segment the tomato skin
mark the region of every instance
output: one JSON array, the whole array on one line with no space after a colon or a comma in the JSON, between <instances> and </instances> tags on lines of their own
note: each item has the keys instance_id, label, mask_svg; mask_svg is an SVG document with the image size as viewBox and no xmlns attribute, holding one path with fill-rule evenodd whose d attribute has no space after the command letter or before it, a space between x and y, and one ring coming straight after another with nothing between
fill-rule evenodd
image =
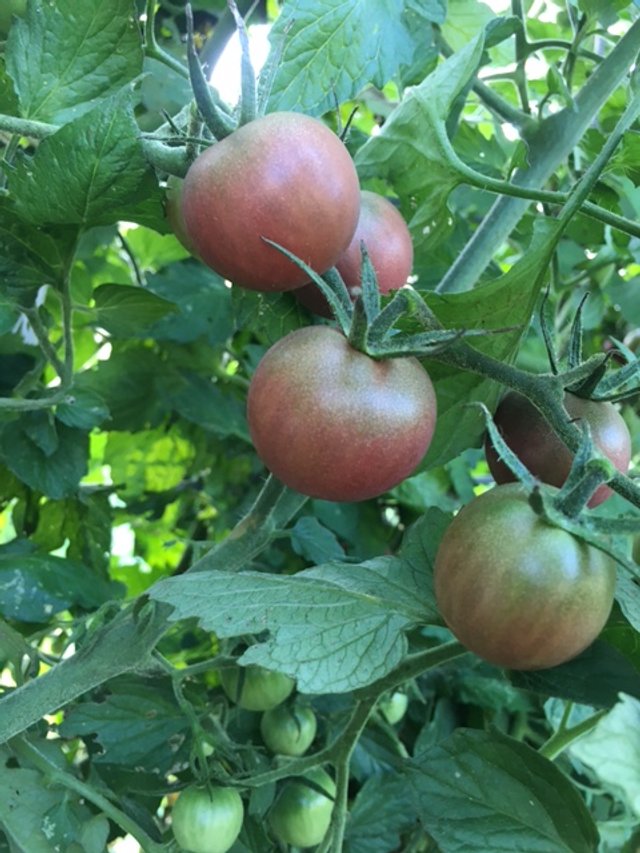
<instances>
[{"instance_id":1,"label":"tomato skin","mask_svg":"<svg viewBox=\"0 0 640 853\"><path fill-rule=\"evenodd\" d=\"M407 710L409 702L408 696L404 693L400 691L394 691L391 695L381 698L379 702L379 709L385 719L390 725L394 725L402 720Z\"/></svg>"},{"instance_id":2,"label":"tomato skin","mask_svg":"<svg viewBox=\"0 0 640 853\"><path fill-rule=\"evenodd\" d=\"M250 666L220 670L220 676L222 687L230 700L246 710L259 711L265 711L275 707L285 700L291 693L295 685L294 681L284 674L271 671L259 666L249 665ZM241 670L245 671L241 691L238 696Z\"/></svg>"},{"instance_id":3,"label":"tomato skin","mask_svg":"<svg viewBox=\"0 0 640 853\"><path fill-rule=\"evenodd\" d=\"M275 476L291 488L312 497L335 501L359 501L379 495L401 482L415 469L429 446L435 426L437 405L433 386L427 373L415 358L400 358L377 361L351 347L340 331L324 326L313 326L294 331L280 340L266 353L253 376L248 393L248 420L251 437L258 455Z\"/></svg>"},{"instance_id":4,"label":"tomato skin","mask_svg":"<svg viewBox=\"0 0 640 853\"><path fill-rule=\"evenodd\" d=\"M280 112L266 115L243 126L206 150L194 161L185 178L182 209L188 234L202 260L221 275L242 287L264 291L285 291L302 285L309 278L295 264L261 238L266 237L283 246L321 273L332 266L350 242L356 227L360 206L359 183L354 164L341 140L319 120L296 113Z\"/></svg>"},{"instance_id":5,"label":"tomato skin","mask_svg":"<svg viewBox=\"0 0 640 853\"><path fill-rule=\"evenodd\" d=\"M361 282L361 242L364 241L375 271L380 293L385 294L400 288L405 284L413 266L413 246L409 230L402 216L397 209L387 198L370 191L362 191L360 213L356 230L352 240L335 265L354 300L359 291ZM309 310L320 316L331 317L331 308L317 286L311 283L293 292L296 299Z\"/></svg>"},{"instance_id":6,"label":"tomato skin","mask_svg":"<svg viewBox=\"0 0 640 853\"><path fill-rule=\"evenodd\" d=\"M304 848L320 844L329 827L334 804L332 800L296 779L291 779L286 782L276 799L269 813L269 822L272 830L279 840L292 846ZM304 774L306 778L320 786L331 795L335 795L336 785L326 771L320 768L315 768Z\"/></svg>"},{"instance_id":7,"label":"tomato skin","mask_svg":"<svg viewBox=\"0 0 640 853\"><path fill-rule=\"evenodd\" d=\"M194 255L197 255L194 244L190 239L187 232L182 210L182 195L184 180L173 175L168 178L165 196L165 213L170 226L175 236L185 249Z\"/></svg>"},{"instance_id":8,"label":"tomato skin","mask_svg":"<svg viewBox=\"0 0 640 853\"><path fill-rule=\"evenodd\" d=\"M615 582L615 563L608 556L540 518L529 505L526 490L518 483L498 486L476 498L461 510L447 529L436 555L434 577L436 598L444 620L460 642L477 655L498 666L523 670L551 667L571 659L591 644L606 623L613 601Z\"/></svg>"},{"instance_id":9,"label":"tomato skin","mask_svg":"<svg viewBox=\"0 0 640 853\"><path fill-rule=\"evenodd\" d=\"M232 847L242 828L244 810L241 797L234 788L215 786L209 788L200 788L192 785L181 792L172 809L172 827L175 838L182 850L192 853L225 853Z\"/></svg>"},{"instance_id":10,"label":"tomato skin","mask_svg":"<svg viewBox=\"0 0 640 853\"><path fill-rule=\"evenodd\" d=\"M281 705L272 709L265 711L261 719L260 726L262 737L266 745L273 753L291 756L299 756L305 753L315 738L317 727L316 716L311 708L302 706L289 707L285 705Z\"/></svg>"},{"instance_id":11,"label":"tomato skin","mask_svg":"<svg viewBox=\"0 0 640 853\"><path fill-rule=\"evenodd\" d=\"M570 451L553 431L539 411L525 397L510 391L504 398L497 409L494 419L507 444L534 476L551 485L561 487L567 478L573 457ZM624 474L628 470L631 454L631 438L625 422L612 403L585 400L566 391L564 401L566 409L573 420L585 419L590 427L595 446ZM516 478L500 459L488 438L485 445L486 457L491 473L498 484L513 482ZM588 503L589 508L600 504L613 494L610 487L603 484L594 493Z\"/></svg>"}]
</instances>

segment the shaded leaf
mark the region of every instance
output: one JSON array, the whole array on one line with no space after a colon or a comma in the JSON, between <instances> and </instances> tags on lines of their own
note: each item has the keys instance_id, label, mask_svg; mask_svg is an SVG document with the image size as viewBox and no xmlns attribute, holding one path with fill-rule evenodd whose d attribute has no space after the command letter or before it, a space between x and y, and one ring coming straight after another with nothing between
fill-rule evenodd
<instances>
[{"instance_id":1,"label":"shaded leaf","mask_svg":"<svg viewBox=\"0 0 640 853\"><path fill-rule=\"evenodd\" d=\"M314 516L305 516L297 520L292 530L292 546L294 551L316 564L334 560L339 560L345 556L344 550L333 532L326 528Z\"/></svg>"},{"instance_id":2,"label":"shaded leaf","mask_svg":"<svg viewBox=\"0 0 640 853\"><path fill-rule=\"evenodd\" d=\"M115 337L145 337L156 322L167 315L176 313L176 308L172 303L155 295L144 288L112 284L105 284L97 288L93 294L96 307L96 323Z\"/></svg>"}]
</instances>

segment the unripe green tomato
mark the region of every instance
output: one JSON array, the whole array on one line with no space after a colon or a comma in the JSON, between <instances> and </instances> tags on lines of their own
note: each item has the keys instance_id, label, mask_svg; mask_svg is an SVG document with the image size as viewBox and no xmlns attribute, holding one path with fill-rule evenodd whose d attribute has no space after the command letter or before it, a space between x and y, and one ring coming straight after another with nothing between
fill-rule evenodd
<instances>
[{"instance_id":1,"label":"unripe green tomato","mask_svg":"<svg viewBox=\"0 0 640 853\"><path fill-rule=\"evenodd\" d=\"M266 745L273 753L291 756L298 756L306 752L313 741L317 730L317 720L313 711L310 707L280 705L264 713L261 719L260 728L263 740Z\"/></svg>"},{"instance_id":2,"label":"unripe green tomato","mask_svg":"<svg viewBox=\"0 0 640 853\"><path fill-rule=\"evenodd\" d=\"M396 691L389 696L383 697L379 702L379 710L389 724L393 725L399 722L404 716L407 710L409 702L408 696L404 693L400 691Z\"/></svg>"},{"instance_id":3,"label":"unripe green tomato","mask_svg":"<svg viewBox=\"0 0 640 853\"><path fill-rule=\"evenodd\" d=\"M280 841L293 846L303 848L314 846L322 841L330 825L334 802L330 799L297 779L291 779L285 783L274 803L269 814L269 823L274 834ZM305 773L304 777L320 786L331 796L335 796L336 786L330 776L322 768L315 768Z\"/></svg>"},{"instance_id":4,"label":"unripe green tomato","mask_svg":"<svg viewBox=\"0 0 640 853\"><path fill-rule=\"evenodd\" d=\"M245 709L255 711L265 711L275 707L283 702L290 695L296 683L286 675L268 670L256 665L221 670L220 677L222 686L229 699ZM243 671L244 675L240 691L240 676Z\"/></svg>"},{"instance_id":5,"label":"unripe green tomato","mask_svg":"<svg viewBox=\"0 0 640 853\"><path fill-rule=\"evenodd\" d=\"M27 5L27 0L0 0L0 35L7 35L14 15L21 16L25 14Z\"/></svg>"},{"instance_id":6,"label":"unripe green tomato","mask_svg":"<svg viewBox=\"0 0 640 853\"><path fill-rule=\"evenodd\" d=\"M243 804L240 796L234 788L216 786L208 788L202 788L191 786L182 791L172 808L172 825L174 836L181 849L190 853L225 853L231 848L238 836L242 827L244 812Z\"/></svg>"}]
</instances>

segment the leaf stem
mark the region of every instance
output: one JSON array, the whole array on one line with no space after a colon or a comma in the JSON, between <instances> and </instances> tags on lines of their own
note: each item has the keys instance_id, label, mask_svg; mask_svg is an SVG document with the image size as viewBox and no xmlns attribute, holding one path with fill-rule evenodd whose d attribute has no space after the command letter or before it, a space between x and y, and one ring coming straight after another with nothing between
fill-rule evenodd
<instances>
[{"instance_id":1,"label":"leaf stem","mask_svg":"<svg viewBox=\"0 0 640 853\"><path fill-rule=\"evenodd\" d=\"M172 70L184 78L189 80L189 74L188 70L181 62L161 48L156 39L155 28L156 0L146 0L143 30L143 49L146 56L155 59L164 64Z\"/></svg>"},{"instance_id":2,"label":"leaf stem","mask_svg":"<svg viewBox=\"0 0 640 853\"><path fill-rule=\"evenodd\" d=\"M551 760L555 760L560 754L574 742L585 734L594 729L599 722L608 712L607 710L601 710L571 728L566 726L569 717L568 708L570 713L572 703L568 703L558 730L538 749L539 754Z\"/></svg>"}]
</instances>

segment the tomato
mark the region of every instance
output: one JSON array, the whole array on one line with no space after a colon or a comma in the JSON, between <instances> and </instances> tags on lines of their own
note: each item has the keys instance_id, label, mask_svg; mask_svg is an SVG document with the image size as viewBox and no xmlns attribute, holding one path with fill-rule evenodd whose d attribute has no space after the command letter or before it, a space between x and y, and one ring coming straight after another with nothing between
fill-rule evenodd
<instances>
[{"instance_id":1,"label":"tomato","mask_svg":"<svg viewBox=\"0 0 640 853\"><path fill-rule=\"evenodd\" d=\"M191 786L181 792L172 809L172 827L175 838L181 849L193 853L224 853L232 847L242 828L244 813L242 799L234 788L214 786L206 788Z\"/></svg>"},{"instance_id":2,"label":"tomato","mask_svg":"<svg viewBox=\"0 0 640 853\"><path fill-rule=\"evenodd\" d=\"M240 128L202 153L189 168L183 188L183 212L188 234L202 260L222 276L243 287L265 291L285 291L302 285L309 278L295 264L261 238L266 237L286 248L320 273L333 266L352 238L358 221L360 199L358 178L352 160L340 139L319 120L296 113L280 112L266 115Z\"/></svg>"},{"instance_id":3,"label":"tomato","mask_svg":"<svg viewBox=\"0 0 640 853\"><path fill-rule=\"evenodd\" d=\"M559 487L566 481L572 461L572 454L551 428L540 412L524 397L514 392L509 392L498 406L494 419L506 442L532 474L544 482ZM566 409L573 420L585 419L589 425L595 446L624 474L628 470L631 454L631 438L625 422L613 404L582 399L567 392L564 401ZM499 458L488 439L485 448L488 465L495 480L499 484L515 481L515 476ZM611 496L612 490L606 485L602 485L594 493L589 502L590 507L596 506Z\"/></svg>"},{"instance_id":4,"label":"tomato","mask_svg":"<svg viewBox=\"0 0 640 853\"><path fill-rule=\"evenodd\" d=\"M250 666L220 670L221 683L225 692L230 699L244 709L255 711L266 711L282 703L292 692L295 682L286 675L268 670L259 666L249 665ZM240 672L244 673L240 692Z\"/></svg>"},{"instance_id":5,"label":"tomato","mask_svg":"<svg viewBox=\"0 0 640 853\"><path fill-rule=\"evenodd\" d=\"M360 214L356 231L349 245L337 261L336 266L353 298L358 294L361 281L361 241L365 243L376 274L379 290L384 294L403 286L411 272L413 264L413 247L410 233L404 219L393 204L388 199L374 192L361 191ZM331 311L326 300L315 284L309 284L293 292L296 299L308 309L321 316L330 317Z\"/></svg>"},{"instance_id":6,"label":"tomato","mask_svg":"<svg viewBox=\"0 0 640 853\"><path fill-rule=\"evenodd\" d=\"M381 698L378 704L379 710L390 725L393 725L401 721L407 710L409 702L408 696L404 693L400 691L394 691L391 695Z\"/></svg>"},{"instance_id":7,"label":"tomato","mask_svg":"<svg viewBox=\"0 0 640 853\"><path fill-rule=\"evenodd\" d=\"M27 0L3 0L0 3L0 34L5 35L8 33L14 15L23 16L26 12L27 4Z\"/></svg>"},{"instance_id":8,"label":"tomato","mask_svg":"<svg viewBox=\"0 0 640 853\"><path fill-rule=\"evenodd\" d=\"M332 800L297 779L290 779L284 784L269 813L269 821L272 831L279 840L292 846L304 848L320 844L329 827L334 804ZM303 776L318 785L333 797L336 790L335 782L322 768L314 768Z\"/></svg>"},{"instance_id":9,"label":"tomato","mask_svg":"<svg viewBox=\"0 0 640 853\"><path fill-rule=\"evenodd\" d=\"M182 193L184 181L180 178L172 175L168 178L165 197L166 198L165 209L167 219L175 236L184 247L192 254L197 255L194 244L190 239L187 233L182 210Z\"/></svg>"},{"instance_id":10,"label":"tomato","mask_svg":"<svg viewBox=\"0 0 640 853\"><path fill-rule=\"evenodd\" d=\"M615 582L615 563L607 555L539 517L530 506L525 489L518 483L498 486L476 498L459 512L446 531L436 555L434 578L436 598L443 618L458 640L470 650L491 663L515 669L536 669L554 666L575 657L596 638L606 621L612 606Z\"/></svg>"},{"instance_id":11,"label":"tomato","mask_svg":"<svg viewBox=\"0 0 640 853\"><path fill-rule=\"evenodd\" d=\"M302 755L309 748L315 737L317 726L316 716L311 708L303 706L293 706L281 705L265 712L261 719L260 728L263 739L266 745L273 753L294 756Z\"/></svg>"},{"instance_id":12,"label":"tomato","mask_svg":"<svg viewBox=\"0 0 640 853\"><path fill-rule=\"evenodd\" d=\"M351 347L343 334L330 327L316 326L297 330L278 341L264 356L251 381L248 396L248 420L251 437L258 455L273 474L289 487L312 497L335 501L359 501L379 495L405 479L417 466L430 444L436 421L436 397L430 378L417 360L412 358L375 360Z\"/></svg>"}]
</instances>

